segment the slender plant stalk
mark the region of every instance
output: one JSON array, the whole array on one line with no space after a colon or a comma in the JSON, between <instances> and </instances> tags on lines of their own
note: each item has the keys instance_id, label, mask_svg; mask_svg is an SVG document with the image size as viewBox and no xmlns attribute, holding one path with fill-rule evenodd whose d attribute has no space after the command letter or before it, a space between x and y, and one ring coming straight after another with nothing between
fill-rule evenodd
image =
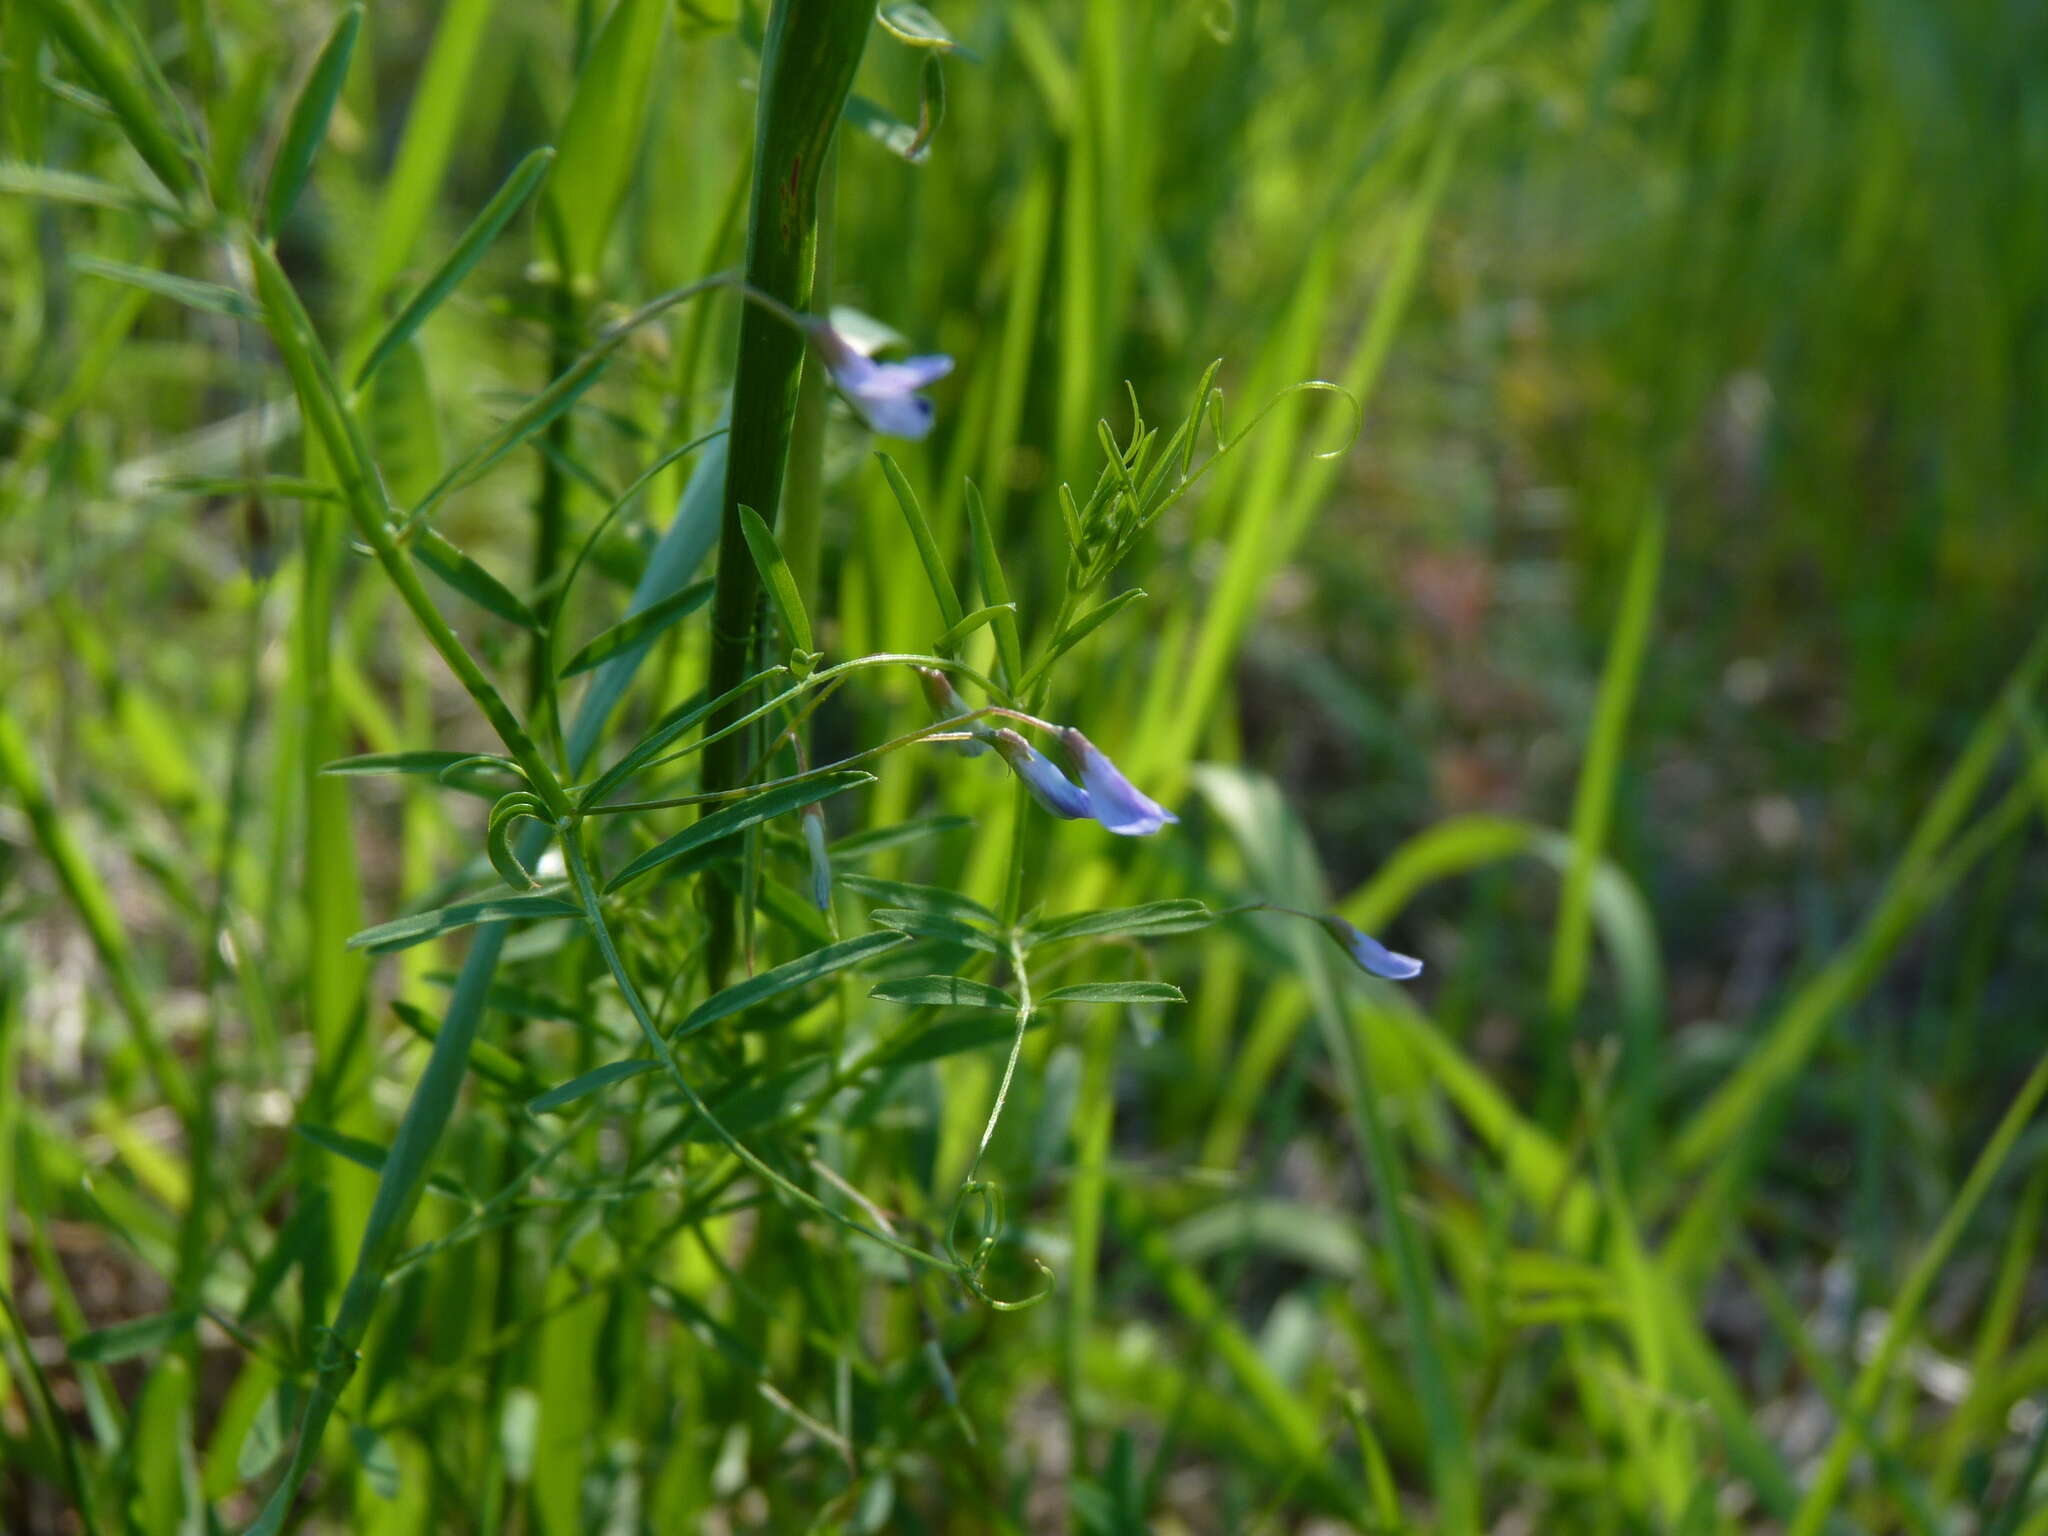
<instances>
[{"instance_id":1,"label":"slender plant stalk","mask_svg":"<svg viewBox=\"0 0 2048 1536\"><path fill-rule=\"evenodd\" d=\"M763 48L745 275L749 287L798 313L810 307L818 220L818 189L828 147L864 48L873 10L865 0L778 0L769 18ZM806 343L800 332L758 305L742 312L714 604L709 691L721 695L754 671L760 586L738 513L742 505L753 507L772 524L779 506ZM736 928L731 892L707 881L711 910L710 979L717 986L731 965ZM738 785L755 755L753 732L737 732L706 754L706 783L715 789Z\"/></svg>"}]
</instances>

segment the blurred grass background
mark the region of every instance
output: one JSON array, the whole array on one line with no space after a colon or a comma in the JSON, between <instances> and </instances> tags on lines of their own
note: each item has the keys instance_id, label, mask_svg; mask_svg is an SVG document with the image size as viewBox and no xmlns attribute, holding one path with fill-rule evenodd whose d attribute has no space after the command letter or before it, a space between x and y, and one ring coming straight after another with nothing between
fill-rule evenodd
<instances>
[{"instance_id":1,"label":"blurred grass background","mask_svg":"<svg viewBox=\"0 0 2048 1536\"><path fill-rule=\"evenodd\" d=\"M1343 409L1291 396L1160 530L1125 578L1152 594L1078 652L1053 701L1191 825L1133 853L1086 827L1051 830L1055 910L1179 895L1333 898L1431 969L1408 995L1340 988L1322 951L1263 921L1153 952L1192 1005L1161 1019L1080 1012L1031 1044L996 1150L1020 1240L1059 1276L1046 1305L996 1313L769 1208L666 1232L672 1191L561 1202L396 1278L309 1503L314 1529L2048 1531L2043 1138L2020 1087L2048 1040L2048 740L2038 719L2048 343L2048 14L2006 3L1172 3L935 5L963 52L944 61L944 120L912 161L923 55L877 34L838 151L831 296L960 361L926 445L891 444L965 582L965 476L981 486L1026 632L1043 640L1066 558L1054 486L1094 484L1098 419L1176 421L1215 356L1232 426L1297 379L1338 380L1365 406L1348 451ZM240 286L221 241L23 168L157 194L64 24L76 14L204 153L216 207L260 186L288 104L339 13L317 4L6 0L0 116L0 1178L10 1237L0 1517L10 1531L238 1528L252 1516L367 1209L373 1174L288 1134L294 1121L387 1145L424 1049L387 1001L438 1016L459 937L369 967L338 940L476 876L479 816L444 793L311 774L343 753L489 744L372 572L343 549L333 506L165 490L174 475L309 474L286 389L257 327L92 272L94 258ZM386 479L410 502L621 310L739 258L760 15L640 2L613 117L364 398ZM278 247L336 355L352 361L527 153L558 145L609 7L530 0L371 8L312 180ZM642 333L566 424L448 502L438 526L528 596L541 504L580 537L653 456L714 425L730 375L736 302L721 295ZM927 1066L812 1135L763 1116L762 1143L829 1163L915 1231L942 1223L1002 1063L986 1049ZM532 944L487 1024L514 1096L479 1081L442 1162L479 1199L545 1144L507 1105L607 1058L621 1013L590 962ZM896 506L851 422L832 423L812 608L833 656L927 648L943 624ZM835 834L950 810L976 827L884 854L876 873L998 895L1011 811L999 780L903 757ZM684 484L686 461L601 542L563 643L611 623ZM817 724L826 757L921 719L907 679L843 694ZM629 712L642 726L697 685L703 637L678 631ZM636 953L678 971L695 941L679 891L635 914ZM242 1319L107 1335L200 1304L234 1319L273 1251L296 1256L280 1296ZM522 702L525 637L465 607L457 627ZM165 1089L149 1039L211 1088L211 1132ZM593 1187L620 1152L590 1134L569 1154ZM427 1203L416 1241L462 1215Z\"/></svg>"}]
</instances>

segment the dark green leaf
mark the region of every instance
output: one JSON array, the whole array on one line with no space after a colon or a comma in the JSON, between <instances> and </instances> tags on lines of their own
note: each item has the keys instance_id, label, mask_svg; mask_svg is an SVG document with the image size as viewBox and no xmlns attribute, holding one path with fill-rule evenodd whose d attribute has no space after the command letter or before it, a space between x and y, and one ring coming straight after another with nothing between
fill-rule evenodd
<instances>
[{"instance_id":1,"label":"dark green leaf","mask_svg":"<svg viewBox=\"0 0 2048 1536\"><path fill-rule=\"evenodd\" d=\"M509 760L492 755L446 750L416 750L391 753L364 754L336 760L323 765L319 771L324 775L347 776L424 775L451 782L450 771L486 773L497 766L516 777L518 769ZM503 791L503 784L487 792L495 795Z\"/></svg>"},{"instance_id":2,"label":"dark green leaf","mask_svg":"<svg viewBox=\"0 0 2048 1536\"><path fill-rule=\"evenodd\" d=\"M1035 925L1027 937L1032 947L1079 938L1115 935L1154 937L1195 931L1208 926L1217 919L1200 901L1178 898L1129 907L1076 914Z\"/></svg>"},{"instance_id":3,"label":"dark green leaf","mask_svg":"<svg viewBox=\"0 0 2048 1536\"><path fill-rule=\"evenodd\" d=\"M152 483L148 488L152 493L214 497L258 496L283 500L338 501L342 499L338 490L325 483L289 476L216 476L195 474L170 476Z\"/></svg>"},{"instance_id":4,"label":"dark green leaf","mask_svg":"<svg viewBox=\"0 0 2048 1536\"><path fill-rule=\"evenodd\" d=\"M135 59L132 65L119 59L84 6L73 0L34 0L34 6L54 33L73 54L92 83L100 90L139 155L174 194L184 199L196 189L198 179L177 138L164 125L169 114L164 103L152 99L144 84L149 74L146 59ZM33 88L25 79L11 80L9 90L24 91Z\"/></svg>"},{"instance_id":5,"label":"dark green leaf","mask_svg":"<svg viewBox=\"0 0 2048 1536\"><path fill-rule=\"evenodd\" d=\"M152 269L88 255L79 255L71 257L71 265L76 271L135 286L188 307L237 319L251 320L259 318L258 307L237 290L219 284L177 276Z\"/></svg>"},{"instance_id":6,"label":"dark green leaf","mask_svg":"<svg viewBox=\"0 0 2048 1536\"><path fill-rule=\"evenodd\" d=\"M518 1059L487 1041L478 1040L472 1044L469 1055L469 1067L480 1077L497 1087L522 1097L530 1096L538 1085L530 1071ZM416 1006L395 998L391 1003L392 1011L406 1027L430 1043L439 1038L440 1026L438 1021ZM503 1006L494 994L490 1000L493 1006Z\"/></svg>"},{"instance_id":7,"label":"dark green leaf","mask_svg":"<svg viewBox=\"0 0 2048 1536\"><path fill-rule=\"evenodd\" d=\"M649 643L668 627L694 611L710 597L715 584L707 578L687 586L638 611L598 635L580 649L560 671L560 677L567 678L597 666L637 644Z\"/></svg>"},{"instance_id":8,"label":"dark green leaf","mask_svg":"<svg viewBox=\"0 0 2048 1536\"><path fill-rule=\"evenodd\" d=\"M67 171L13 162L0 163L0 195L32 197L50 201L128 211L143 210L173 212L170 208L138 191Z\"/></svg>"},{"instance_id":9,"label":"dark green leaf","mask_svg":"<svg viewBox=\"0 0 2048 1536\"><path fill-rule=\"evenodd\" d=\"M294 1127L296 1134L315 1146L374 1172L381 1172L387 1159L386 1149L364 1139L344 1134L320 1125L301 1122Z\"/></svg>"},{"instance_id":10,"label":"dark green leaf","mask_svg":"<svg viewBox=\"0 0 2048 1536\"><path fill-rule=\"evenodd\" d=\"M361 1138L347 1135L319 1125L301 1122L294 1126L297 1135L323 1150L379 1174L383 1173L388 1157L387 1149ZM425 1179L426 1186L447 1197L465 1204L475 1203L467 1191L454 1178L434 1173Z\"/></svg>"},{"instance_id":11,"label":"dark green leaf","mask_svg":"<svg viewBox=\"0 0 2048 1536\"><path fill-rule=\"evenodd\" d=\"M1010 612L997 614L995 625L998 654L1003 667L1004 681L1013 689L1017 687L1023 671L1020 632L1009 585L997 551L992 528L978 488L971 479L965 483L965 502L981 589L986 602L997 608L1008 607Z\"/></svg>"},{"instance_id":12,"label":"dark green leaf","mask_svg":"<svg viewBox=\"0 0 2048 1536\"><path fill-rule=\"evenodd\" d=\"M961 815L940 814L846 835L828 846L835 864L973 826L972 819Z\"/></svg>"},{"instance_id":13,"label":"dark green leaf","mask_svg":"<svg viewBox=\"0 0 2048 1536\"><path fill-rule=\"evenodd\" d=\"M290 1270L324 1254L323 1249L328 1239L327 1219L329 1196L326 1186L315 1184L302 1188L291 1214L256 1267L238 1315L245 1326L260 1316Z\"/></svg>"},{"instance_id":14,"label":"dark green leaf","mask_svg":"<svg viewBox=\"0 0 2048 1536\"><path fill-rule=\"evenodd\" d=\"M989 984L958 976L933 975L887 981L873 989L869 995L872 999L910 1006L945 1006L1009 1010L1013 1012L1021 1005L1009 993Z\"/></svg>"},{"instance_id":15,"label":"dark green leaf","mask_svg":"<svg viewBox=\"0 0 2048 1536\"><path fill-rule=\"evenodd\" d=\"M744 1137L780 1120L786 1110L801 1102L821 1084L829 1069L828 1059L818 1055L725 1096L708 1106L731 1137ZM691 1126L686 1139L697 1143L723 1140L708 1123L699 1118Z\"/></svg>"},{"instance_id":16,"label":"dark green leaf","mask_svg":"<svg viewBox=\"0 0 2048 1536\"><path fill-rule=\"evenodd\" d=\"M531 632L538 632L542 625L527 605L478 563L428 525L416 527L411 545L418 561L450 587L486 611Z\"/></svg>"},{"instance_id":17,"label":"dark green leaf","mask_svg":"<svg viewBox=\"0 0 2048 1536\"><path fill-rule=\"evenodd\" d=\"M933 648L936 654L950 657L956 654L961 643L981 627L1006 616L1014 619L1015 605L1012 601L984 606L967 614L935 640Z\"/></svg>"},{"instance_id":18,"label":"dark green leaf","mask_svg":"<svg viewBox=\"0 0 2048 1536\"><path fill-rule=\"evenodd\" d=\"M594 278L619 207L637 166L662 30L669 7L666 0L620 0L610 12L584 60L559 137L560 173L550 181L545 196L546 226L556 243L566 276L574 283Z\"/></svg>"},{"instance_id":19,"label":"dark green leaf","mask_svg":"<svg viewBox=\"0 0 2048 1536\"><path fill-rule=\"evenodd\" d=\"M754 675L717 700L707 699L701 692L672 709L632 748L581 792L578 803L584 806L598 805L617 787L654 760L672 743L725 703L741 697L770 677L785 672L785 668L778 666Z\"/></svg>"},{"instance_id":20,"label":"dark green leaf","mask_svg":"<svg viewBox=\"0 0 2048 1536\"><path fill-rule=\"evenodd\" d=\"M110 1363L161 1349L190 1329L196 1318L196 1312L186 1309L132 1319L81 1335L68 1346L67 1352L72 1361Z\"/></svg>"},{"instance_id":21,"label":"dark green leaf","mask_svg":"<svg viewBox=\"0 0 2048 1536\"><path fill-rule=\"evenodd\" d=\"M401 918L360 931L346 940L349 949L364 949L377 954L395 952L472 925L541 919L583 916L581 908L555 896L543 894L518 894L457 903Z\"/></svg>"},{"instance_id":22,"label":"dark green leaf","mask_svg":"<svg viewBox=\"0 0 2048 1536\"><path fill-rule=\"evenodd\" d=\"M310 172L314 158L326 136L332 111L346 78L362 15L361 5L350 6L332 32L292 108L266 189L263 227L265 235L274 238L288 216Z\"/></svg>"},{"instance_id":23,"label":"dark green leaf","mask_svg":"<svg viewBox=\"0 0 2048 1536\"><path fill-rule=\"evenodd\" d=\"M915 1034L890 1056L891 1065L904 1066L937 1060L975 1050L1010 1045L1016 1037L1016 1024L1013 1018L970 1017L944 1021ZM1043 1027L1046 1015L1034 1014L1030 1029Z\"/></svg>"},{"instance_id":24,"label":"dark green leaf","mask_svg":"<svg viewBox=\"0 0 2048 1536\"><path fill-rule=\"evenodd\" d=\"M371 350L355 379L359 390L391 353L404 343L472 270L507 223L520 211L546 174L554 159L554 149L541 147L524 158L465 231L448 256L401 310Z\"/></svg>"},{"instance_id":25,"label":"dark green leaf","mask_svg":"<svg viewBox=\"0 0 2048 1536\"><path fill-rule=\"evenodd\" d=\"M1028 692L1060 658L1128 604L1148 595L1143 589L1132 588L1115 596L1071 622L1051 643L1045 655L1017 687L1018 693Z\"/></svg>"},{"instance_id":26,"label":"dark green leaf","mask_svg":"<svg viewBox=\"0 0 2048 1536\"><path fill-rule=\"evenodd\" d=\"M887 951L905 942L898 932L866 935L832 944L722 990L694 1008L673 1033L672 1039L680 1040L716 1022L754 1006L770 998Z\"/></svg>"},{"instance_id":27,"label":"dark green leaf","mask_svg":"<svg viewBox=\"0 0 2048 1536\"><path fill-rule=\"evenodd\" d=\"M660 1063L645 1058L608 1063L577 1077L532 1099L526 1107L531 1113L538 1114L552 1111L622 1081L660 1070Z\"/></svg>"},{"instance_id":28,"label":"dark green leaf","mask_svg":"<svg viewBox=\"0 0 2048 1536\"><path fill-rule=\"evenodd\" d=\"M946 888L885 879L858 873L846 873L837 877L839 883L856 892L891 907L945 913L962 919L994 925L999 921L996 914L969 896Z\"/></svg>"},{"instance_id":29,"label":"dark green leaf","mask_svg":"<svg viewBox=\"0 0 2048 1536\"><path fill-rule=\"evenodd\" d=\"M999 955L1005 953L1003 945L992 934L957 919L940 913L907 909L877 909L869 915L877 924L914 936L941 939Z\"/></svg>"},{"instance_id":30,"label":"dark green leaf","mask_svg":"<svg viewBox=\"0 0 2048 1536\"><path fill-rule=\"evenodd\" d=\"M743 533L765 588L774 600L792 644L798 649L808 653L813 647L812 629L802 599L790 570L771 529L753 508L742 505L738 510Z\"/></svg>"},{"instance_id":31,"label":"dark green leaf","mask_svg":"<svg viewBox=\"0 0 2048 1536\"><path fill-rule=\"evenodd\" d=\"M1100 1003L1123 1004L1152 1003L1183 1003L1187 1000L1177 987L1166 983L1147 981L1123 981L1077 984L1055 989L1037 1000L1048 1005L1059 1003Z\"/></svg>"},{"instance_id":32,"label":"dark green leaf","mask_svg":"<svg viewBox=\"0 0 2048 1536\"><path fill-rule=\"evenodd\" d=\"M877 451L876 456L901 508L946 626L950 629L962 621L962 607L940 551L914 492L899 468L887 453Z\"/></svg>"},{"instance_id":33,"label":"dark green leaf","mask_svg":"<svg viewBox=\"0 0 2048 1536\"><path fill-rule=\"evenodd\" d=\"M734 834L778 816L845 791L875 782L873 775L848 769L739 799L706 816L637 857L607 883L606 892L613 892L640 876L700 846Z\"/></svg>"}]
</instances>

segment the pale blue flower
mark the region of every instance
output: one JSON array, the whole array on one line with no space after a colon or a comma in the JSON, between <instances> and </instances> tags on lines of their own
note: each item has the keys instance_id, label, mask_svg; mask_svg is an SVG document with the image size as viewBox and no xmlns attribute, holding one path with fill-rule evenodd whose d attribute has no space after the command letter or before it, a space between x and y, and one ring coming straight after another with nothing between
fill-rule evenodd
<instances>
[{"instance_id":1,"label":"pale blue flower","mask_svg":"<svg viewBox=\"0 0 2048 1536\"><path fill-rule=\"evenodd\" d=\"M1055 764L1038 752L1015 731L1005 728L994 732L991 739L995 748L1022 781L1039 805L1051 814L1064 819L1082 819L1093 815L1089 794L1066 777Z\"/></svg>"},{"instance_id":2,"label":"pale blue flower","mask_svg":"<svg viewBox=\"0 0 2048 1536\"><path fill-rule=\"evenodd\" d=\"M1078 770L1094 816L1107 830L1121 835L1140 836L1154 834L1166 825L1177 824L1180 819L1137 789L1080 731L1068 727L1062 731L1062 742Z\"/></svg>"},{"instance_id":3,"label":"pale blue flower","mask_svg":"<svg viewBox=\"0 0 2048 1536\"><path fill-rule=\"evenodd\" d=\"M1423 971L1422 960L1394 952L1341 918L1331 916L1321 919L1323 926L1362 970L1384 979L1402 981L1413 979Z\"/></svg>"},{"instance_id":4,"label":"pale blue flower","mask_svg":"<svg viewBox=\"0 0 2048 1536\"><path fill-rule=\"evenodd\" d=\"M914 356L901 362L876 363L823 321L812 321L811 333L835 386L875 432L918 441L928 435L934 420L934 403L917 392L950 373L954 366L953 358L943 355Z\"/></svg>"}]
</instances>

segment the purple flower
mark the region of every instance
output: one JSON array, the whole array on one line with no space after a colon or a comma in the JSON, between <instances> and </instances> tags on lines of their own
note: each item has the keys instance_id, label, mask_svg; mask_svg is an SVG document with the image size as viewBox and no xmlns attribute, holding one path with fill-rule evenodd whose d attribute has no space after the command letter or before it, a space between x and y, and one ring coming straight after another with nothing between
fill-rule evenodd
<instances>
[{"instance_id":1,"label":"purple flower","mask_svg":"<svg viewBox=\"0 0 2048 1536\"><path fill-rule=\"evenodd\" d=\"M1413 979L1423 971L1423 963L1418 959L1394 952L1341 918L1330 916L1321 920L1325 928L1360 968L1377 977L1399 981Z\"/></svg>"},{"instance_id":2,"label":"purple flower","mask_svg":"<svg viewBox=\"0 0 2048 1536\"><path fill-rule=\"evenodd\" d=\"M1032 747L1016 731L1005 728L993 732L992 743L1042 808L1061 819L1084 819L1094 814L1089 794L1071 782L1059 768Z\"/></svg>"},{"instance_id":3,"label":"purple flower","mask_svg":"<svg viewBox=\"0 0 2048 1536\"><path fill-rule=\"evenodd\" d=\"M900 363L876 363L823 321L812 321L810 332L836 387L876 433L919 441L928 435L934 419L934 404L917 392L952 372L954 360L942 354L911 357Z\"/></svg>"},{"instance_id":4,"label":"purple flower","mask_svg":"<svg viewBox=\"0 0 2048 1536\"><path fill-rule=\"evenodd\" d=\"M1179 819L1140 791L1079 731L1070 727L1062 731L1062 742L1078 769L1092 809L1090 813L1108 830L1121 835L1142 836L1157 832L1165 825L1178 823Z\"/></svg>"},{"instance_id":5,"label":"purple flower","mask_svg":"<svg viewBox=\"0 0 2048 1536\"><path fill-rule=\"evenodd\" d=\"M936 668L916 666L916 671L937 721L949 721L971 713L971 709L954 688L947 676ZM984 743L993 739L995 733L985 720L973 720L961 728L979 740L966 740L948 743L961 756L978 757L989 750Z\"/></svg>"}]
</instances>

